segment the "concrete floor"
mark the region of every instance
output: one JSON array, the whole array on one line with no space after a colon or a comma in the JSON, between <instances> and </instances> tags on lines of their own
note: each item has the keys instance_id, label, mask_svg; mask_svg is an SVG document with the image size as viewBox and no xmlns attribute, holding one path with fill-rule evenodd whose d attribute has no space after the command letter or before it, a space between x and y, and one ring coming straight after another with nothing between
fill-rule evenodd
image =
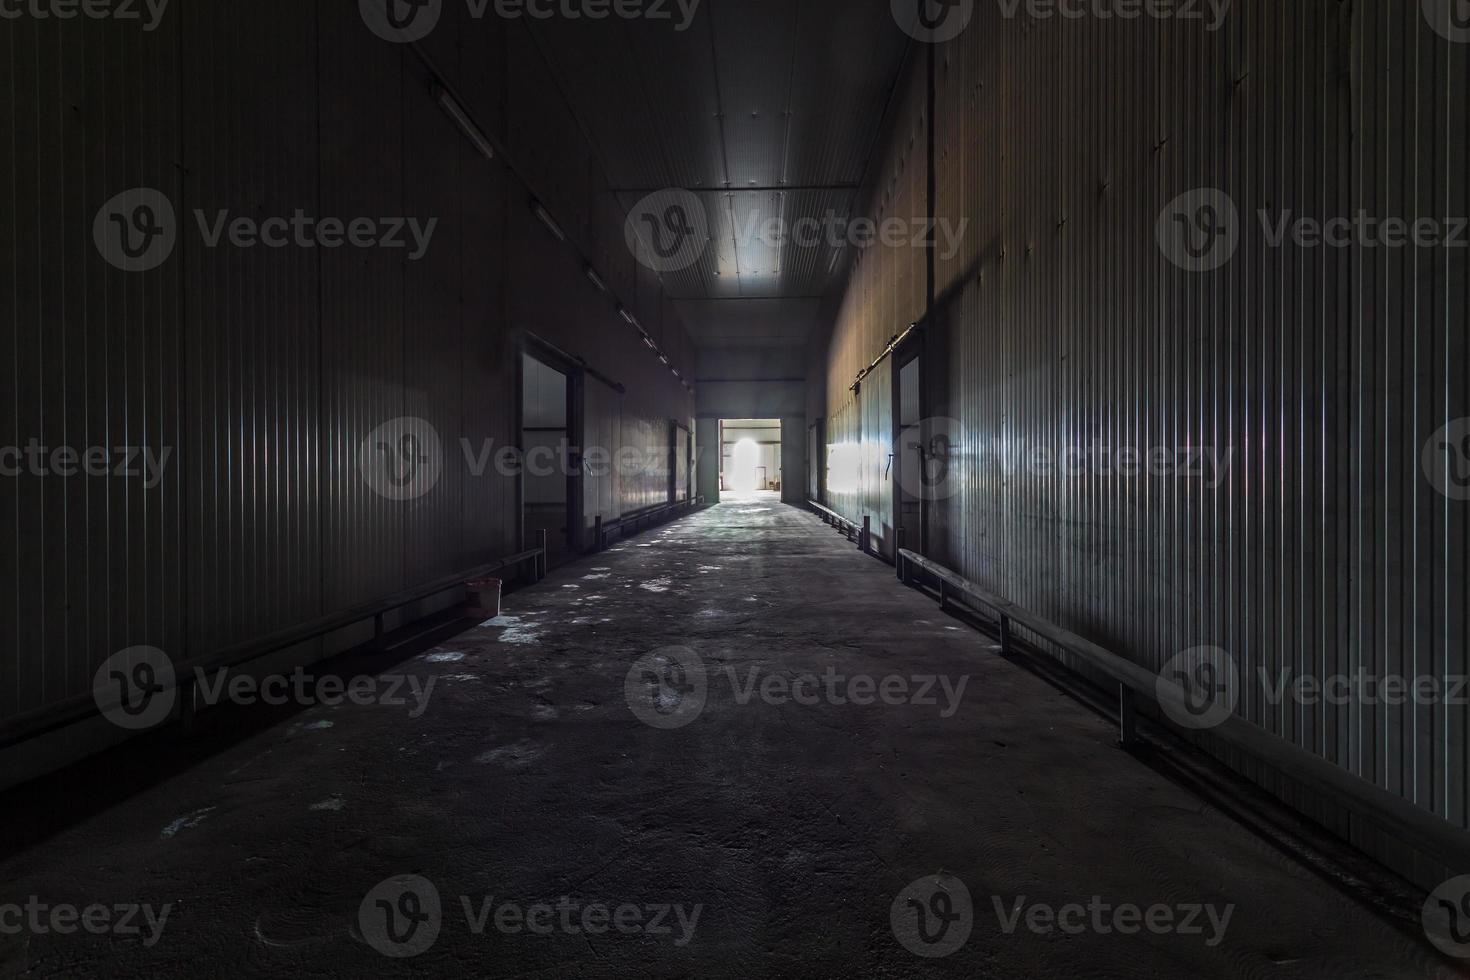
<instances>
[{"instance_id":1,"label":"concrete floor","mask_svg":"<svg viewBox=\"0 0 1470 980\"><path fill-rule=\"evenodd\" d=\"M154 781L69 824L58 822L0 863L0 902L172 904L160 938L42 934L0 936L0 973L34 976L295 976L682 977L1450 977L1428 948L1123 751L1106 721L995 653L989 640L957 624L811 516L766 498L724 503L566 568L508 599L505 616L383 670L436 682L421 717L382 704L299 710L185 765L149 755L144 741L92 769L101 796L136 767ZM938 704L836 704L819 685L798 687L807 705L745 691L830 671L849 677L936 677L965 686L956 711L943 687L932 688ZM1119 908L1162 906L1203 931L1121 934L1096 928L1093 911L1063 913L1080 931L1030 931L1025 923L1074 902L1101 907L1104 927ZM699 672L669 675L682 694L628 674L640 657L656 671L689 656L700 658L707 701L696 716ZM387 940L379 901L424 921L395 918L402 947ZM915 937L918 909L948 919L927 944ZM365 940L399 951L434 940L416 959L388 959ZM461 903L496 910L477 935ZM587 932L621 907L626 932ZM510 930L518 908L551 934ZM1232 911L1223 936L1197 906ZM632 933L635 917L671 930Z\"/></svg>"}]
</instances>

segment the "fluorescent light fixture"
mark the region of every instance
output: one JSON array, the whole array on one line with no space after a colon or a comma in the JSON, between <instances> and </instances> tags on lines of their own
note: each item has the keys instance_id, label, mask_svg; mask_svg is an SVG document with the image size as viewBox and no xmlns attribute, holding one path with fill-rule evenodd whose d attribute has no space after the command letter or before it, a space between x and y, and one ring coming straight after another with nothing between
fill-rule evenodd
<instances>
[{"instance_id":1,"label":"fluorescent light fixture","mask_svg":"<svg viewBox=\"0 0 1470 980\"><path fill-rule=\"evenodd\" d=\"M660 353L658 358L666 365L670 365L670 362L666 354Z\"/></svg>"},{"instance_id":2,"label":"fluorescent light fixture","mask_svg":"<svg viewBox=\"0 0 1470 980\"><path fill-rule=\"evenodd\" d=\"M587 277L600 292L607 292L608 288L604 280L601 278L593 267L588 266L585 272Z\"/></svg>"},{"instance_id":3,"label":"fluorescent light fixture","mask_svg":"<svg viewBox=\"0 0 1470 980\"><path fill-rule=\"evenodd\" d=\"M657 348L650 336L643 332L642 338L647 346L652 349L657 350Z\"/></svg>"},{"instance_id":4,"label":"fluorescent light fixture","mask_svg":"<svg viewBox=\"0 0 1470 980\"><path fill-rule=\"evenodd\" d=\"M471 120L457 100L444 87L436 85L435 90L436 97L442 108L454 119L466 136L488 160L495 160L495 151L488 139L475 123Z\"/></svg>"},{"instance_id":5,"label":"fluorescent light fixture","mask_svg":"<svg viewBox=\"0 0 1470 980\"><path fill-rule=\"evenodd\" d=\"M532 208L537 217L551 232L557 238L562 241L566 241L567 237L565 233L541 203L533 199Z\"/></svg>"},{"instance_id":6,"label":"fluorescent light fixture","mask_svg":"<svg viewBox=\"0 0 1470 980\"><path fill-rule=\"evenodd\" d=\"M629 324L636 327L641 328L636 318L624 307L620 305L618 308L619 315Z\"/></svg>"}]
</instances>

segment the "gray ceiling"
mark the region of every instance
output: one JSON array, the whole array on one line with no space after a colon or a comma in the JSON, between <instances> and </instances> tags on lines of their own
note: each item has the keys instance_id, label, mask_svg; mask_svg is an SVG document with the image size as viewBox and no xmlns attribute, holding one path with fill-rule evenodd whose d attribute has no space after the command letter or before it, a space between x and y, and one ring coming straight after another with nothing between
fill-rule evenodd
<instances>
[{"instance_id":1,"label":"gray ceiling","mask_svg":"<svg viewBox=\"0 0 1470 980\"><path fill-rule=\"evenodd\" d=\"M694 190L705 206L711 240L694 266L662 276L696 343L706 346L795 346L804 344L818 317L819 300L846 271L825 235L819 244L773 244L748 231L775 217L790 227L803 218L850 215L909 40L893 21L888 0L701 0L689 30L676 31L678 3L668 0L675 20L559 20L536 23L535 38L594 145L624 211L630 211L645 194L673 187Z\"/></svg>"}]
</instances>

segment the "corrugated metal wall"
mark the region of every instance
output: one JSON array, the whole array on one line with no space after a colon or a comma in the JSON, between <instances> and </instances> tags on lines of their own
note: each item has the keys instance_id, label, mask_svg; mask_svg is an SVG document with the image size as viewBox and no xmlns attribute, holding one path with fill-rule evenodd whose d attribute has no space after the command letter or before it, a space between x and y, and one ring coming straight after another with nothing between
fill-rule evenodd
<instances>
[{"instance_id":1,"label":"corrugated metal wall","mask_svg":"<svg viewBox=\"0 0 1470 980\"><path fill-rule=\"evenodd\" d=\"M925 336L929 415L958 421L957 492L932 506L931 556L985 586L1155 670L1181 651L1208 643L1230 651L1242 671L1240 715L1460 825L1470 825L1465 705L1271 705L1259 674L1450 676L1467 674L1467 505L1439 494L1420 468L1425 445L1442 425L1467 416L1467 249L1271 247L1257 213L1418 219L1467 215L1470 47L1441 39L1421 16L1420 4L1386 0L1237 0L1219 32L1181 21L1006 18L984 3L963 36L936 49L936 216L971 222L959 254L936 258L937 304ZM849 416L847 386L913 316L910 258L872 251L859 264L828 355L828 416ZM1169 263L1156 240L1156 220L1175 196L1200 186L1224 189L1240 208L1240 248L1214 272L1187 272ZM1094 448L1231 453L1218 487L1210 479L1063 471L1063 453ZM1401 849L1239 758L1228 760L1386 861L1429 882L1440 878ZM905 103L878 191L911 181L905 133L922 128L923 100ZM834 426L829 443L887 437ZM831 504L859 518L858 500L833 493Z\"/></svg>"},{"instance_id":2,"label":"corrugated metal wall","mask_svg":"<svg viewBox=\"0 0 1470 980\"><path fill-rule=\"evenodd\" d=\"M615 311L616 298L594 289L579 258L535 219L528 202L539 195L680 368L693 375L691 345L656 280L637 276L615 205L569 110L539 84L531 45L494 16L464 24L464 5L445 4L445 20L418 53L372 35L354 4L274 0L244 5L220 1L172 5L154 32L86 18L6 20L1 39L0 250L13 277L0 304L0 350L7 351L0 446L145 446L173 453L160 485L145 489L136 477L0 477L0 552L6 570L0 596L0 721L89 691L94 670L112 653L135 644L158 645L178 662L500 557L521 547L514 477L473 474L465 450L516 445L517 338L532 331L626 385L628 395L599 401L588 434L659 432L666 450L669 419L691 420L694 399ZM206 247L194 210L206 218L292 216L438 219L428 252L411 262L406 249ZM162 268L134 274L109 267L92 243L93 216L114 193L141 185L162 190L178 214L178 247ZM442 439L443 474L429 494L399 503L374 493L359 468L363 440L380 425L403 415L427 419ZM500 160L487 162L434 100L426 59L534 183L530 188ZM636 473L622 500L648 502L652 477ZM657 466L657 486L667 498L667 456Z\"/></svg>"}]
</instances>

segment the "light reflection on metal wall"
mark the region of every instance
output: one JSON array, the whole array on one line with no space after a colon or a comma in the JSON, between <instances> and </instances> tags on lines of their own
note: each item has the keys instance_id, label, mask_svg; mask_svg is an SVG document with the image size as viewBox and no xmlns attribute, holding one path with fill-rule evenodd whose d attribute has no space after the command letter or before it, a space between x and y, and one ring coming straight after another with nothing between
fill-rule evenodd
<instances>
[{"instance_id":1,"label":"light reflection on metal wall","mask_svg":"<svg viewBox=\"0 0 1470 980\"><path fill-rule=\"evenodd\" d=\"M1280 677L1354 675L1453 678L1467 674L1467 504L1436 491L1420 460L1437 429L1470 414L1466 333L1467 249L1399 247L1305 248L1267 235L1287 213L1323 221L1357 213L1412 220L1468 214L1470 48L1442 40L1421 17L1419 3L1241 0L1217 33L1183 21L1007 20L983 4L966 34L937 50L937 217L970 221L962 250L936 258L937 305L927 334L929 415L955 417L963 433L957 493L932 507L931 556L987 587L1154 669L1200 643L1230 650L1242 673L1240 715L1452 821L1467 825L1467 708L1462 704L1272 703ZM902 257L872 252L858 266L829 351L828 414L837 419L853 378L907 322L888 297L912 278ZM1176 196L1202 186L1222 190L1239 210L1239 244L1215 271L1185 271L1168 260L1156 234L1159 216ZM1427 881L1438 872L1242 758L1228 760L1378 856ZM909 101L882 179L903 184L901 157L923 102ZM1172 464L1130 476L1134 452ZM833 506L859 519L859 502L832 494ZM1068 465L1068 456L1097 451L1099 462Z\"/></svg>"}]
</instances>

